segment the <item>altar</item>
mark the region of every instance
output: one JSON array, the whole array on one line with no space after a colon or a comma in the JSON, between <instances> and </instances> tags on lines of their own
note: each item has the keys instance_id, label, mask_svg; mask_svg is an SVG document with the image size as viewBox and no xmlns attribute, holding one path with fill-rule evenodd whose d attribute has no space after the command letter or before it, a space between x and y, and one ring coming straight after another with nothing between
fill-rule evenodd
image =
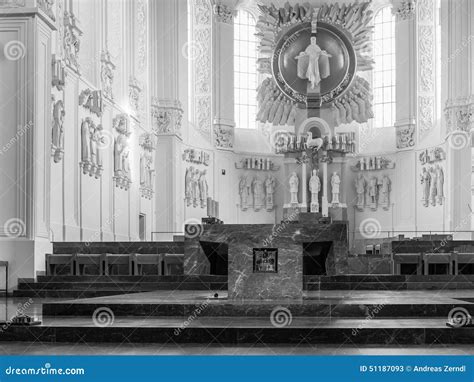
<instances>
[{"instance_id":1,"label":"altar","mask_svg":"<svg viewBox=\"0 0 474 382\"><path fill-rule=\"evenodd\" d=\"M184 274L189 275L209 275L216 271L215 262L220 261L227 264L229 299L235 300L302 299L303 283L303 276L312 272L314 260L311 255L312 248L318 247L317 255L324 254L321 274L332 275L344 274L347 266L348 248L348 238L347 223L341 222L329 224L307 223L289 223L284 221L280 224L274 225L265 224L259 225L246 224L240 225L187 225L184 246Z\"/></svg>"}]
</instances>

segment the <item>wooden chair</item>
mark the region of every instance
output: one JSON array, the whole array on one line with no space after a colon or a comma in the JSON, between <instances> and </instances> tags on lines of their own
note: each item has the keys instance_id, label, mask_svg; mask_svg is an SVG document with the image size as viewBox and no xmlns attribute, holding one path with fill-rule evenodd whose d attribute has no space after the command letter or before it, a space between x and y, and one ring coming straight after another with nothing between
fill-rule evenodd
<instances>
[{"instance_id":1,"label":"wooden chair","mask_svg":"<svg viewBox=\"0 0 474 382\"><path fill-rule=\"evenodd\" d=\"M162 268L162 260L163 254L131 254L130 257L130 267L133 271L133 275L143 275L143 265L152 265L156 266L157 275L163 275Z\"/></svg>"},{"instance_id":2,"label":"wooden chair","mask_svg":"<svg viewBox=\"0 0 474 382\"><path fill-rule=\"evenodd\" d=\"M53 275L57 275L57 266L68 266L70 270L68 274L73 275L74 273L74 256L71 254L45 254L46 270L46 274L50 276Z\"/></svg>"},{"instance_id":3,"label":"wooden chair","mask_svg":"<svg viewBox=\"0 0 474 382\"><path fill-rule=\"evenodd\" d=\"M163 274L166 275L178 274L182 274L182 272L172 272L173 267L179 267L182 269L184 266L184 254L165 254L163 257Z\"/></svg>"},{"instance_id":4,"label":"wooden chair","mask_svg":"<svg viewBox=\"0 0 474 382\"><path fill-rule=\"evenodd\" d=\"M448 269L448 274L451 275L453 274L453 253L423 253L423 261L424 275L429 275L429 264L446 264Z\"/></svg>"},{"instance_id":5,"label":"wooden chair","mask_svg":"<svg viewBox=\"0 0 474 382\"><path fill-rule=\"evenodd\" d=\"M120 275L119 268L121 266L127 266L127 275L132 275L132 268L130 259L131 255L127 254L105 254L105 262L104 267L105 275L113 275L111 274Z\"/></svg>"},{"instance_id":6,"label":"wooden chair","mask_svg":"<svg viewBox=\"0 0 474 382\"><path fill-rule=\"evenodd\" d=\"M77 254L74 258L75 264L75 275L80 276L85 275L85 271L87 267L93 266L98 268L99 275L104 275L104 268L105 254Z\"/></svg>"},{"instance_id":7,"label":"wooden chair","mask_svg":"<svg viewBox=\"0 0 474 382\"><path fill-rule=\"evenodd\" d=\"M474 253L460 253L454 252L453 255L453 261L454 273L455 275L459 275L459 269L462 268L467 265L474 265Z\"/></svg>"},{"instance_id":8,"label":"wooden chair","mask_svg":"<svg viewBox=\"0 0 474 382\"><path fill-rule=\"evenodd\" d=\"M392 254L393 265L393 269L392 273L395 275L401 275L401 264L416 264L416 275L422 275L422 257L420 253L400 253L398 254Z\"/></svg>"}]
</instances>

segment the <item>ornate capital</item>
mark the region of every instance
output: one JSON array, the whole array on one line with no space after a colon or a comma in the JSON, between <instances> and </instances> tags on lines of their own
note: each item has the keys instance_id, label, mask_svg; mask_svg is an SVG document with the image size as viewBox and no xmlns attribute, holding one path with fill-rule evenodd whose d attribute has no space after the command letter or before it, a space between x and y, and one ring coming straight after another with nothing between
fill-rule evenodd
<instances>
[{"instance_id":1,"label":"ornate capital","mask_svg":"<svg viewBox=\"0 0 474 382\"><path fill-rule=\"evenodd\" d=\"M234 130L235 122L219 119L214 121L214 144L216 148L229 150L233 149L234 145Z\"/></svg>"},{"instance_id":2,"label":"ornate capital","mask_svg":"<svg viewBox=\"0 0 474 382\"><path fill-rule=\"evenodd\" d=\"M445 107L444 111L446 120L447 134L455 131L461 131L468 132L474 128L474 94L466 97L460 97L453 100L448 100Z\"/></svg>"},{"instance_id":3,"label":"ornate capital","mask_svg":"<svg viewBox=\"0 0 474 382\"><path fill-rule=\"evenodd\" d=\"M416 0L402 0L402 1L398 7L394 7L392 12L396 15L398 20L405 20L414 19L415 14Z\"/></svg>"},{"instance_id":4,"label":"ornate capital","mask_svg":"<svg viewBox=\"0 0 474 382\"><path fill-rule=\"evenodd\" d=\"M414 147L416 138L415 133L416 130L414 121L409 121L406 123L402 123L396 124L396 135L397 149L400 150L409 149Z\"/></svg>"},{"instance_id":5,"label":"ornate capital","mask_svg":"<svg viewBox=\"0 0 474 382\"><path fill-rule=\"evenodd\" d=\"M152 127L156 135L172 135L181 136L181 127L183 112L181 104L179 100L173 100L159 99L153 96L151 105Z\"/></svg>"},{"instance_id":6,"label":"ornate capital","mask_svg":"<svg viewBox=\"0 0 474 382\"><path fill-rule=\"evenodd\" d=\"M222 23L233 24L233 19L236 13L232 8L226 5L222 4L217 4L215 5L214 6L214 13L216 21Z\"/></svg>"}]
</instances>

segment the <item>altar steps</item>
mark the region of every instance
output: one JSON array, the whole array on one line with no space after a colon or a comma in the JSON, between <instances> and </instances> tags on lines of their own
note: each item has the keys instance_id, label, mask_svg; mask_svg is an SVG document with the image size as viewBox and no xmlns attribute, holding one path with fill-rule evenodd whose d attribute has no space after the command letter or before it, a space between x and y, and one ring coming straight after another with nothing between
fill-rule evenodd
<instances>
[{"instance_id":1,"label":"altar steps","mask_svg":"<svg viewBox=\"0 0 474 382\"><path fill-rule=\"evenodd\" d=\"M14 291L14 297L68 298L81 298L105 296L161 290L193 290L216 291L227 290L227 276L153 276L38 276L37 281L27 280L19 280L18 289Z\"/></svg>"}]
</instances>

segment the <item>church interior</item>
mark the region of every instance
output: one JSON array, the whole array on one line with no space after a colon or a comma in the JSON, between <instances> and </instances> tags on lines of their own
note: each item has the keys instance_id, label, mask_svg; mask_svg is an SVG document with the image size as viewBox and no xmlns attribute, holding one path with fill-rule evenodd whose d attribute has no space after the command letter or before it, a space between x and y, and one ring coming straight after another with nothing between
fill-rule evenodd
<instances>
[{"instance_id":1,"label":"church interior","mask_svg":"<svg viewBox=\"0 0 474 382\"><path fill-rule=\"evenodd\" d=\"M473 135L474 121L474 2L465 0L267 0L0 0L0 228L0 324L0 346L4 354L85 353L259 354L382 353L472 354L474 301Z\"/></svg>"}]
</instances>

